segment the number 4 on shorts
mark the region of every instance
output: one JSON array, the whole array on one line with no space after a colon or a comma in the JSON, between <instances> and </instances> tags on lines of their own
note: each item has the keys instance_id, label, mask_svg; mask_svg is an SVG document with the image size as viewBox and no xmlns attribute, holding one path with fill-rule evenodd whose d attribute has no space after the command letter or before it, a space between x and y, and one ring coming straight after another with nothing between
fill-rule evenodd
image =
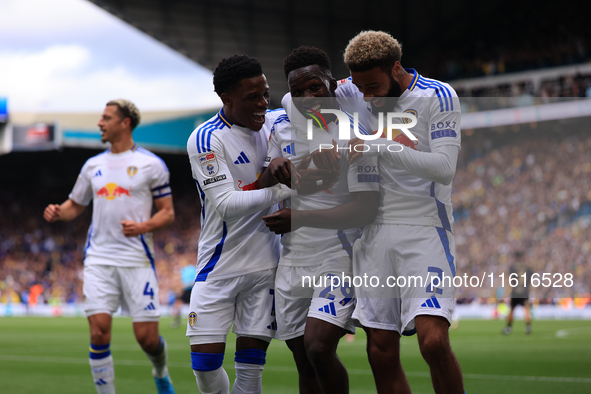
<instances>
[{"instance_id":1,"label":"number 4 on shorts","mask_svg":"<svg viewBox=\"0 0 591 394\"><path fill-rule=\"evenodd\" d=\"M150 284L148 281L145 286L143 294L145 295L149 295L153 300L154 297L154 292L152 288L151 289Z\"/></svg>"}]
</instances>

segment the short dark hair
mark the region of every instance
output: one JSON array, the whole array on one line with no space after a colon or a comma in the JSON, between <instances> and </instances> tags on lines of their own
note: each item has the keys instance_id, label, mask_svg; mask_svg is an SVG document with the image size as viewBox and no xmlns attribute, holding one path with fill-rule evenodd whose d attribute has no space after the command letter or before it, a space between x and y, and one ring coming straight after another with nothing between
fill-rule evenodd
<instances>
[{"instance_id":1,"label":"short dark hair","mask_svg":"<svg viewBox=\"0 0 591 394\"><path fill-rule=\"evenodd\" d=\"M287 79L290 72L297 69L313 65L318 65L331 77L331 64L330 59L324 51L318 48L310 46L301 46L298 48L293 50L284 60L283 65L285 75Z\"/></svg>"},{"instance_id":2,"label":"short dark hair","mask_svg":"<svg viewBox=\"0 0 591 394\"><path fill-rule=\"evenodd\" d=\"M389 72L393 67L396 61L400 62L402 54L401 44L389 34L381 31L363 31L351 39L344 52L344 61L351 72L365 72L379 66L382 71Z\"/></svg>"},{"instance_id":3,"label":"short dark hair","mask_svg":"<svg viewBox=\"0 0 591 394\"><path fill-rule=\"evenodd\" d=\"M214 71L213 76L214 91L220 96L236 88L240 85L242 79L253 78L263 74L262 65L258 59L244 55L235 55L228 58L225 58L220 61Z\"/></svg>"},{"instance_id":4,"label":"short dark hair","mask_svg":"<svg viewBox=\"0 0 591 394\"><path fill-rule=\"evenodd\" d=\"M116 106L119 114L122 120L128 117L130 118L130 127L133 131L140 122L141 118L140 112L133 102L125 99L116 99L110 101L106 104L107 106L112 105Z\"/></svg>"},{"instance_id":5,"label":"short dark hair","mask_svg":"<svg viewBox=\"0 0 591 394\"><path fill-rule=\"evenodd\" d=\"M525 253L524 252L520 250L521 251L516 251L514 254L515 259L519 259L525 256Z\"/></svg>"}]
</instances>

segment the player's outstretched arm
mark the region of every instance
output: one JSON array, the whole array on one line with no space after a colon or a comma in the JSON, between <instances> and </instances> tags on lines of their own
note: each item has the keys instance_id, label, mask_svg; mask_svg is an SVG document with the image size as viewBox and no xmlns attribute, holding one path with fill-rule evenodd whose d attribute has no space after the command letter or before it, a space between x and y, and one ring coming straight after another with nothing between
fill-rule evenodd
<instances>
[{"instance_id":1,"label":"player's outstretched arm","mask_svg":"<svg viewBox=\"0 0 591 394\"><path fill-rule=\"evenodd\" d=\"M168 196L166 197L159 198L154 201L157 209L157 212L147 221L139 223L129 220L125 220L121 222L123 229L123 234L128 237L135 236L146 233L155 231L168 226L173 223L175 216L172 198L172 196Z\"/></svg>"},{"instance_id":2,"label":"player's outstretched arm","mask_svg":"<svg viewBox=\"0 0 591 394\"><path fill-rule=\"evenodd\" d=\"M60 205L58 204L52 204L48 205L44 211L43 218L49 222L60 221L70 221L79 216L85 208L85 206L77 203L70 199L69 199Z\"/></svg>"},{"instance_id":3,"label":"player's outstretched arm","mask_svg":"<svg viewBox=\"0 0 591 394\"><path fill-rule=\"evenodd\" d=\"M309 227L331 229L345 229L361 227L370 224L374 221L377 212L379 200L379 191L351 192L352 200L333 208L324 210L293 210L284 208L270 215L262 217L266 225L269 229L277 234L281 234L296 230L301 227Z\"/></svg>"},{"instance_id":4,"label":"player's outstretched arm","mask_svg":"<svg viewBox=\"0 0 591 394\"><path fill-rule=\"evenodd\" d=\"M378 155L389 160L396 166L404 169L416 176L428 180L445 185L449 185L452 181L455 174L459 150L459 146L453 145L439 145L434 148L432 152L422 152L407 148L394 141L380 138L365 145L371 147L363 153L360 147L358 153L354 147L365 143L362 139L356 138L348 142L353 152L349 158L350 164L362 157ZM397 149L389 150L388 145L397 145Z\"/></svg>"}]
</instances>

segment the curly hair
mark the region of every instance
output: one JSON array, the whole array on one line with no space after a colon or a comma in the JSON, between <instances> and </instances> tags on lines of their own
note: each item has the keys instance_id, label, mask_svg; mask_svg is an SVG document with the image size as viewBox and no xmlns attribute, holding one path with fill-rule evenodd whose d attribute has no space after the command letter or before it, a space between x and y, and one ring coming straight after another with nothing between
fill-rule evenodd
<instances>
[{"instance_id":1,"label":"curly hair","mask_svg":"<svg viewBox=\"0 0 591 394\"><path fill-rule=\"evenodd\" d=\"M244 55L235 55L228 58L225 58L220 61L214 71L213 76L214 91L220 96L238 87L242 79L253 78L263 74L262 65L258 59Z\"/></svg>"},{"instance_id":2,"label":"curly hair","mask_svg":"<svg viewBox=\"0 0 591 394\"><path fill-rule=\"evenodd\" d=\"M318 48L310 46L301 46L293 51L284 59L283 66L286 79L291 71L311 65L317 65L323 69L329 77L331 74L331 64L330 59L324 51Z\"/></svg>"},{"instance_id":3,"label":"curly hair","mask_svg":"<svg viewBox=\"0 0 591 394\"><path fill-rule=\"evenodd\" d=\"M401 44L389 34L381 31L363 31L351 39L344 52L344 61L350 71L357 72L363 72L368 71L379 66L382 70L387 72L391 70L395 62L401 60L402 52Z\"/></svg>"},{"instance_id":4,"label":"curly hair","mask_svg":"<svg viewBox=\"0 0 591 394\"><path fill-rule=\"evenodd\" d=\"M110 101L106 104L107 106L112 105L117 106L117 110L119 115L122 120L128 117L130 118L130 124L131 130L134 130L136 126L140 123L141 117L140 113L138 109L134 103L128 100L124 99L116 99Z\"/></svg>"}]
</instances>

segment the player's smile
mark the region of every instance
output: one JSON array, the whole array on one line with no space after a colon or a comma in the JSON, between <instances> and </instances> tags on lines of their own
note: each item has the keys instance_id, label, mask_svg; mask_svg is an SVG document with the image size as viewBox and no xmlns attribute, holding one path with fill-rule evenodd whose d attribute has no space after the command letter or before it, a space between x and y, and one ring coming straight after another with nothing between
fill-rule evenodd
<instances>
[{"instance_id":1,"label":"player's smile","mask_svg":"<svg viewBox=\"0 0 591 394\"><path fill-rule=\"evenodd\" d=\"M265 122L265 116L269 101L269 87L265 75L261 75L256 77L243 79L239 87L227 94L230 100L228 111L224 111L229 121L239 126L245 127L254 131L259 131Z\"/></svg>"},{"instance_id":2,"label":"player's smile","mask_svg":"<svg viewBox=\"0 0 591 394\"><path fill-rule=\"evenodd\" d=\"M264 124L265 119L265 115L266 111L262 111L264 112L259 112L253 113L252 118L253 116L253 121L258 124Z\"/></svg>"},{"instance_id":3,"label":"player's smile","mask_svg":"<svg viewBox=\"0 0 591 394\"><path fill-rule=\"evenodd\" d=\"M288 83L292 97L296 99L293 102L299 112L306 116L315 112L319 112L321 108L335 107L332 105L328 104L325 98L334 97L334 89L336 89L336 81L328 76L324 70L316 64L291 71L288 77Z\"/></svg>"},{"instance_id":4,"label":"player's smile","mask_svg":"<svg viewBox=\"0 0 591 394\"><path fill-rule=\"evenodd\" d=\"M390 73L384 72L380 67L376 67L370 70L362 72L351 72L352 80L353 82L363 94L366 102L370 102L374 108L380 108L387 104L386 97L399 97L402 92L399 82L394 79Z\"/></svg>"}]
</instances>

